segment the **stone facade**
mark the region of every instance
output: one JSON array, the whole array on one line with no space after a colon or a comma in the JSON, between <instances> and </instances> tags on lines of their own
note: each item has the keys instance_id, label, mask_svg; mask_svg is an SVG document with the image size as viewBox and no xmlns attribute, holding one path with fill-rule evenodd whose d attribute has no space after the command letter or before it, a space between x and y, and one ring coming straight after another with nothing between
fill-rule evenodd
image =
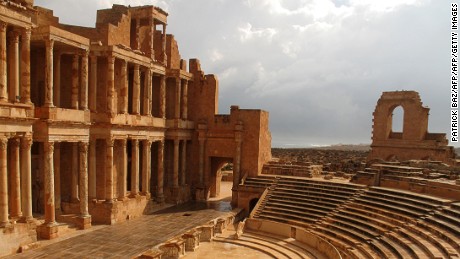
<instances>
[{"instance_id":1,"label":"stone facade","mask_svg":"<svg viewBox=\"0 0 460 259\"><path fill-rule=\"evenodd\" d=\"M428 120L429 108L424 106L421 101L419 94L414 91L396 91L394 92L383 92L377 103L373 116L373 134L370 154L367 160L404 160L417 159L439 161L450 164L454 164L455 154L453 147L448 146L448 142L444 133L428 133ZM403 132L392 132L392 114L395 108L400 106L404 109Z\"/></svg>"},{"instance_id":2,"label":"stone facade","mask_svg":"<svg viewBox=\"0 0 460 259\"><path fill-rule=\"evenodd\" d=\"M168 14L160 8L152 6L130 7L118 5L97 12L96 26L92 28L61 24L51 10L34 6L32 0L1 0L0 13L0 227L13 229L0 233L3 253L15 252L19 246L36 241L36 233L45 239L59 236L59 222L75 223L81 230L90 227L92 222L111 224L147 213L158 203L169 202L180 203L194 198L202 200L218 195L220 178L215 175L226 162L234 163L234 186L238 185L244 175L256 176L261 172L263 164L271 158L271 137L268 128L268 113L260 110L243 110L233 105L229 115L218 115L218 79L213 75L204 75L198 59L182 60L174 36L166 33ZM7 233L15 233L13 239Z\"/></svg>"}]
</instances>

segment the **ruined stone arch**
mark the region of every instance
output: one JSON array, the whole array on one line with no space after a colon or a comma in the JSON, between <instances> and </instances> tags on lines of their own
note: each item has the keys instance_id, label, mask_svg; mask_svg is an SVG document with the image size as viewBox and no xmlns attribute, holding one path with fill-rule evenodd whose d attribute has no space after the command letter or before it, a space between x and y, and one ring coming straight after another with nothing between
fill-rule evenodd
<instances>
[{"instance_id":1,"label":"ruined stone arch","mask_svg":"<svg viewBox=\"0 0 460 259\"><path fill-rule=\"evenodd\" d=\"M451 147L447 146L448 142L445 133L428 133L428 122L429 108L424 106L417 91L395 91L393 92L383 92L379 100L373 113L373 126L371 151L368 157L368 161L380 159L387 161L397 159L401 161L405 160L426 158L451 163L455 157L455 153ZM398 106L403 108L402 132L392 132L393 112Z\"/></svg>"},{"instance_id":2,"label":"ruined stone arch","mask_svg":"<svg viewBox=\"0 0 460 259\"><path fill-rule=\"evenodd\" d=\"M389 125L390 130L388 138L402 138L402 134L404 131L404 116L405 110L403 106L401 105L394 105L394 106L390 108L390 110L388 114L389 118L388 119L390 124ZM401 124L401 128L399 131L396 127L395 124L399 124L394 122L399 122L400 119ZM398 118L399 109L401 110L402 114L402 118Z\"/></svg>"},{"instance_id":3,"label":"ruined stone arch","mask_svg":"<svg viewBox=\"0 0 460 259\"><path fill-rule=\"evenodd\" d=\"M396 138L410 140L423 140L428 130L428 116L429 108L423 106L418 93L414 91L398 91L394 92L384 92L380 98L374 111L373 140L383 140L391 138ZM392 133L392 117L393 111L398 107L402 107L404 113L402 129L402 135L398 136Z\"/></svg>"}]
</instances>

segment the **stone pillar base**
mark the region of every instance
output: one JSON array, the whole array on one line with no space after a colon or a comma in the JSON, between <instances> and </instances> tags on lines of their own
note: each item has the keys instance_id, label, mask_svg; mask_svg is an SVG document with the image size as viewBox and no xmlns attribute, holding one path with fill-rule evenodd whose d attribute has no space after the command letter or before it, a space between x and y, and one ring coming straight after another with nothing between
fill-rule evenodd
<instances>
[{"instance_id":1,"label":"stone pillar base","mask_svg":"<svg viewBox=\"0 0 460 259\"><path fill-rule=\"evenodd\" d=\"M87 229L91 227L91 216L89 215L87 216L80 216L75 219L78 229Z\"/></svg>"},{"instance_id":2,"label":"stone pillar base","mask_svg":"<svg viewBox=\"0 0 460 259\"><path fill-rule=\"evenodd\" d=\"M53 239L57 237L58 237L58 224L54 223L50 224L43 224L37 227L37 231L40 238L45 239Z\"/></svg>"},{"instance_id":3,"label":"stone pillar base","mask_svg":"<svg viewBox=\"0 0 460 259\"><path fill-rule=\"evenodd\" d=\"M207 187L203 186L199 187L196 187L195 192L195 200L198 201L205 201L209 199L210 195L210 193Z\"/></svg>"},{"instance_id":4,"label":"stone pillar base","mask_svg":"<svg viewBox=\"0 0 460 259\"><path fill-rule=\"evenodd\" d=\"M155 201L161 204L163 204L165 202L165 198L164 195L160 195L161 196L157 196L155 199Z\"/></svg>"}]
</instances>

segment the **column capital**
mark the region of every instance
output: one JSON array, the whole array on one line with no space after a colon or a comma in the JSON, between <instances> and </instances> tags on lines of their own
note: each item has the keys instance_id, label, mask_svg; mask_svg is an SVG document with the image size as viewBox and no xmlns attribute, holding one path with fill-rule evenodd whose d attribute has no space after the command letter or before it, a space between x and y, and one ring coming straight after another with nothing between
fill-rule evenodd
<instances>
[{"instance_id":1,"label":"column capital","mask_svg":"<svg viewBox=\"0 0 460 259\"><path fill-rule=\"evenodd\" d=\"M140 69L140 65L135 63L134 66L134 70L139 70Z\"/></svg>"},{"instance_id":2,"label":"column capital","mask_svg":"<svg viewBox=\"0 0 460 259\"><path fill-rule=\"evenodd\" d=\"M137 139L132 139L132 145L135 146L139 146L139 140Z\"/></svg>"},{"instance_id":3,"label":"column capital","mask_svg":"<svg viewBox=\"0 0 460 259\"><path fill-rule=\"evenodd\" d=\"M126 148L127 144L127 139L121 139L120 142L121 147Z\"/></svg>"},{"instance_id":4,"label":"column capital","mask_svg":"<svg viewBox=\"0 0 460 259\"><path fill-rule=\"evenodd\" d=\"M10 44L15 44L19 43L19 35L20 35L18 31L14 30L13 30L8 33L8 34L10 38Z\"/></svg>"},{"instance_id":5,"label":"column capital","mask_svg":"<svg viewBox=\"0 0 460 259\"><path fill-rule=\"evenodd\" d=\"M21 148L24 150L29 150L31 148L33 141L32 136L27 135L22 138L21 144Z\"/></svg>"},{"instance_id":6,"label":"column capital","mask_svg":"<svg viewBox=\"0 0 460 259\"><path fill-rule=\"evenodd\" d=\"M48 152L54 152L54 142L50 141L52 142L46 142L44 143L45 151Z\"/></svg>"},{"instance_id":7,"label":"column capital","mask_svg":"<svg viewBox=\"0 0 460 259\"><path fill-rule=\"evenodd\" d=\"M26 37L26 38L30 39L31 35L31 29L27 28L25 29L23 29L22 32L22 37Z\"/></svg>"},{"instance_id":8,"label":"column capital","mask_svg":"<svg viewBox=\"0 0 460 259\"><path fill-rule=\"evenodd\" d=\"M18 148L20 145L20 139L18 138L12 138L11 140L10 138L10 143L11 141L10 145L15 148Z\"/></svg>"},{"instance_id":9,"label":"column capital","mask_svg":"<svg viewBox=\"0 0 460 259\"><path fill-rule=\"evenodd\" d=\"M54 47L54 40L52 39L48 39L50 40L45 40L45 43L46 47L50 48L52 51Z\"/></svg>"},{"instance_id":10,"label":"column capital","mask_svg":"<svg viewBox=\"0 0 460 259\"><path fill-rule=\"evenodd\" d=\"M3 22L0 22L0 32L6 32L7 27L7 23Z\"/></svg>"},{"instance_id":11,"label":"column capital","mask_svg":"<svg viewBox=\"0 0 460 259\"><path fill-rule=\"evenodd\" d=\"M115 57L116 56L111 55L107 56L107 59L110 64L113 64L115 61Z\"/></svg>"},{"instance_id":12,"label":"column capital","mask_svg":"<svg viewBox=\"0 0 460 259\"><path fill-rule=\"evenodd\" d=\"M79 149L80 153L87 153L88 151L89 143L87 142L79 142Z\"/></svg>"},{"instance_id":13,"label":"column capital","mask_svg":"<svg viewBox=\"0 0 460 259\"><path fill-rule=\"evenodd\" d=\"M89 53L89 55L88 55L90 59L91 62L97 62L97 60L98 56L93 53Z\"/></svg>"},{"instance_id":14,"label":"column capital","mask_svg":"<svg viewBox=\"0 0 460 259\"><path fill-rule=\"evenodd\" d=\"M114 145L115 139L113 138L110 138L106 139L107 146L109 147L113 147Z\"/></svg>"},{"instance_id":15,"label":"column capital","mask_svg":"<svg viewBox=\"0 0 460 259\"><path fill-rule=\"evenodd\" d=\"M0 140L0 150L6 150L7 148L8 140L9 139L5 137L1 137Z\"/></svg>"},{"instance_id":16,"label":"column capital","mask_svg":"<svg viewBox=\"0 0 460 259\"><path fill-rule=\"evenodd\" d=\"M83 57L88 57L89 55L89 50L85 49L81 49L79 52L79 55Z\"/></svg>"}]
</instances>

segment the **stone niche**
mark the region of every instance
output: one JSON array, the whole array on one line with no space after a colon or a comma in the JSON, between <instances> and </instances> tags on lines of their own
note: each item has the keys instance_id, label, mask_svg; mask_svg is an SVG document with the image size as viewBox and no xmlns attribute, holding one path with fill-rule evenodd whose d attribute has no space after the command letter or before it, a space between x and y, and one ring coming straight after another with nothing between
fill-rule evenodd
<instances>
[{"instance_id":1,"label":"stone niche","mask_svg":"<svg viewBox=\"0 0 460 259\"><path fill-rule=\"evenodd\" d=\"M368 157L368 161L382 160L386 161L397 160L401 161L414 159L419 160L441 161L452 165L455 161L455 152L453 147L449 146L445 133L428 133L428 122L429 108L424 106L417 91L395 91L393 92L383 92L377 103L373 116L373 134L372 138L371 151ZM397 107L401 107L404 113L403 118L403 125L402 132L393 132L393 112Z\"/></svg>"}]
</instances>

